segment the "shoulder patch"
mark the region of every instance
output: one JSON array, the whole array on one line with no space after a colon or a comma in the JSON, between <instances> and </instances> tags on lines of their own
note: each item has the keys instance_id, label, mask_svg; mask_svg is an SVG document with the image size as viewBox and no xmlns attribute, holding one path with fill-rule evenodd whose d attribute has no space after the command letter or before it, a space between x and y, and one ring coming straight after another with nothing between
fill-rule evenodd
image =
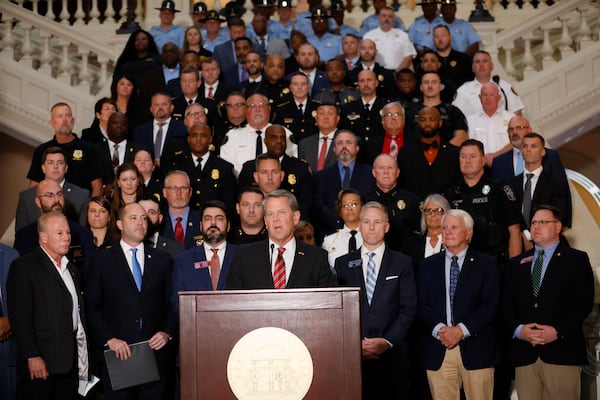
<instances>
[{"instance_id":1,"label":"shoulder patch","mask_svg":"<svg viewBox=\"0 0 600 400\"><path fill-rule=\"evenodd\" d=\"M503 184L503 190L510 201L516 201L516 197L512 189L509 185L505 184L504 186Z\"/></svg>"}]
</instances>

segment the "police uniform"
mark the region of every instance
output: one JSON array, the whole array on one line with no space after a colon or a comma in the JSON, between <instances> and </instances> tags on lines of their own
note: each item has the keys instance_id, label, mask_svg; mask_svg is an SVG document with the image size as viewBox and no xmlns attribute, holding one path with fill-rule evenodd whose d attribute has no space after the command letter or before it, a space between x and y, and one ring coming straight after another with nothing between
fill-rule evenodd
<instances>
[{"instance_id":1,"label":"police uniform","mask_svg":"<svg viewBox=\"0 0 600 400\"><path fill-rule=\"evenodd\" d=\"M30 167L26 178L36 182L40 182L46 178L41 168L44 151L48 148L56 146L62 149L65 154L65 160L68 166L65 178L67 181L91 192L91 182L96 179L100 179L103 177L102 164L96 150L92 144L83 141L73 134L74 139L67 143L57 143L55 135L52 140L39 145L34 151Z\"/></svg>"},{"instance_id":2,"label":"police uniform","mask_svg":"<svg viewBox=\"0 0 600 400\"><path fill-rule=\"evenodd\" d=\"M233 244L237 245L248 244L260 241L267 239L268 235L267 232L266 227L263 227L261 231L257 234L248 234L244 232L241 227L235 229L230 231L227 241Z\"/></svg>"},{"instance_id":3,"label":"police uniform","mask_svg":"<svg viewBox=\"0 0 600 400\"><path fill-rule=\"evenodd\" d=\"M322 90L313 97L314 100L319 103L325 103L334 104L339 107L359 99L360 98L360 94L357 90L346 87L348 86L343 85L339 91L334 91L331 87L320 89Z\"/></svg>"},{"instance_id":4,"label":"police uniform","mask_svg":"<svg viewBox=\"0 0 600 400\"><path fill-rule=\"evenodd\" d=\"M485 173L478 183L470 188L463 180L446 191L445 196L453 208L466 210L473 218L475 223L473 236L471 243L474 249L507 259L508 255L508 242L509 236L508 227L520 223L520 207L516 197L510 185L496 181Z\"/></svg>"},{"instance_id":5,"label":"police uniform","mask_svg":"<svg viewBox=\"0 0 600 400\"><path fill-rule=\"evenodd\" d=\"M383 136L385 132L382 123L381 110L384 105L388 103L387 99L376 97L372 106L367 111L361 98L356 101L346 104L341 107L341 116L339 126L342 129L348 129L360 137L362 141L367 142L375 136Z\"/></svg>"},{"instance_id":6,"label":"police uniform","mask_svg":"<svg viewBox=\"0 0 600 400\"><path fill-rule=\"evenodd\" d=\"M382 98L390 99L398 95L395 82L394 71L385 68L376 62L371 68L375 74L378 81L377 92L377 96L384 97ZM347 72L345 83L348 87L358 89L358 74L365 69L361 62L358 62L352 70Z\"/></svg>"},{"instance_id":7,"label":"police uniform","mask_svg":"<svg viewBox=\"0 0 600 400\"><path fill-rule=\"evenodd\" d=\"M308 42L314 46L317 50L321 61L327 61L337 57L339 55L343 54L342 47L342 39L340 35L335 35L326 31L321 38L317 37L314 33L307 36Z\"/></svg>"},{"instance_id":8,"label":"police uniform","mask_svg":"<svg viewBox=\"0 0 600 400\"><path fill-rule=\"evenodd\" d=\"M349 252L349 241L352 236L351 233L351 229L344 225L343 229L339 229L334 233L328 235L323 239L322 248L328 252L328 259L330 266L334 266L336 258L337 258L346 254ZM356 248L359 249L363 243L361 234L357 227L355 236L356 244Z\"/></svg>"},{"instance_id":9,"label":"police uniform","mask_svg":"<svg viewBox=\"0 0 600 400\"><path fill-rule=\"evenodd\" d=\"M511 142L507 134L508 124L514 114L499 108L491 117L482 110L468 116L467 120L469 128L469 138L481 141L484 145L485 154L497 152Z\"/></svg>"},{"instance_id":10,"label":"police uniform","mask_svg":"<svg viewBox=\"0 0 600 400\"><path fill-rule=\"evenodd\" d=\"M471 24L467 21L462 19L455 19L452 24L445 21L444 20L444 24L449 27L452 37L451 47L456 50L461 52L465 52L469 47L475 43L481 43L481 38L473 28Z\"/></svg>"},{"instance_id":11,"label":"police uniform","mask_svg":"<svg viewBox=\"0 0 600 400\"><path fill-rule=\"evenodd\" d=\"M291 33L294 28L294 23L291 19L285 26L279 21L272 21L273 23L269 25L267 29L267 33L271 36L280 39L289 41L290 39Z\"/></svg>"},{"instance_id":12,"label":"police uniform","mask_svg":"<svg viewBox=\"0 0 600 400\"><path fill-rule=\"evenodd\" d=\"M466 82L458 88L455 98L452 104L459 108L466 116L482 110L481 103L479 97L483 84L476 80ZM510 83L502 79L499 79L498 84L501 90L501 98L498 105L498 108L515 113L524 109L525 107L519 96L516 93Z\"/></svg>"},{"instance_id":13,"label":"police uniform","mask_svg":"<svg viewBox=\"0 0 600 400\"><path fill-rule=\"evenodd\" d=\"M383 31L380 27L365 34L364 39L369 39L375 42L377 49L376 61L387 69L397 70L407 56L409 56L414 59L417 53L407 33L399 29L392 29L388 31Z\"/></svg>"},{"instance_id":14,"label":"police uniform","mask_svg":"<svg viewBox=\"0 0 600 400\"><path fill-rule=\"evenodd\" d=\"M433 42L433 28L444 23L443 19L438 16L430 23L424 16L418 16L408 30L408 34L412 43L420 51L426 47L433 50L435 48Z\"/></svg>"},{"instance_id":15,"label":"police uniform","mask_svg":"<svg viewBox=\"0 0 600 400\"><path fill-rule=\"evenodd\" d=\"M226 139L226 135L229 130L245 127L247 123L245 120L241 123L237 125L234 124L225 118L225 120L217 119L217 120L213 128L213 139L212 144L215 149L215 154L220 154L220 148L223 143ZM224 104L223 106L217 109L224 108Z\"/></svg>"},{"instance_id":16,"label":"police uniform","mask_svg":"<svg viewBox=\"0 0 600 400\"><path fill-rule=\"evenodd\" d=\"M190 184L192 188L192 196L189 203L190 207L198 211L207 201L214 200L220 200L231 210L235 206L236 194L236 180L233 171L233 165L210 152L206 153L202 158L206 159L201 171L196 167L194 159L189 151L180 150L169 157L169 165L164 166L166 171L177 170L185 171L190 176Z\"/></svg>"},{"instance_id":17,"label":"police uniform","mask_svg":"<svg viewBox=\"0 0 600 400\"><path fill-rule=\"evenodd\" d=\"M378 188L364 195L365 202L374 201L384 205L388 210L388 216L390 224L390 229L385 238L386 244L394 250L408 253L410 250L417 232L420 230L420 221L421 215L419 198L415 194L395 188L386 193Z\"/></svg>"},{"instance_id":18,"label":"police uniform","mask_svg":"<svg viewBox=\"0 0 600 400\"><path fill-rule=\"evenodd\" d=\"M163 46L167 43L171 42L177 45L180 50L183 46L185 37L185 28L178 25L173 25L166 30L163 30L159 24L158 26L154 26L149 29L148 32L153 38L157 47L158 51L161 52Z\"/></svg>"},{"instance_id":19,"label":"police uniform","mask_svg":"<svg viewBox=\"0 0 600 400\"><path fill-rule=\"evenodd\" d=\"M380 27L380 22L377 14L372 14L365 19L361 25L360 29L359 36L364 36L368 32L372 30ZM393 28L400 29L406 32L406 28L402 20L396 15L394 17L394 23Z\"/></svg>"},{"instance_id":20,"label":"police uniform","mask_svg":"<svg viewBox=\"0 0 600 400\"><path fill-rule=\"evenodd\" d=\"M308 37L309 35L313 35L314 31L312 27L312 22L311 17L312 13L310 11L305 11L301 12L296 15L296 21L294 25L294 29L303 33Z\"/></svg>"},{"instance_id":21,"label":"police uniform","mask_svg":"<svg viewBox=\"0 0 600 400\"><path fill-rule=\"evenodd\" d=\"M434 107L440 112L440 116L443 123L440 129L440 136L443 141L451 141L454 137L454 132L458 130L463 130L468 132L468 126L466 118L462 112L456 107L447 103L440 103ZM417 125L418 113L424 106L422 99L420 102L413 105L410 109L406 110L405 143L416 143L420 142L420 133Z\"/></svg>"},{"instance_id":22,"label":"police uniform","mask_svg":"<svg viewBox=\"0 0 600 400\"><path fill-rule=\"evenodd\" d=\"M293 133L293 142L298 143L305 138L318 133L318 129L314 116L319 103L312 100L308 100L304 109L304 113L301 114L292 96L275 107L273 118L274 123L284 126Z\"/></svg>"},{"instance_id":23,"label":"police uniform","mask_svg":"<svg viewBox=\"0 0 600 400\"><path fill-rule=\"evenodd\" d=\"M215 47L230 40L229 30L226 28L220 28L218 32L217 36L214 40L210 40L207 36L207 32L205 28L200 31L202 38L203 48L209 51L213 52ZM205 15L205 19L202 21L204 22L208 20L214 20L220 22L225 22L226 20L222 19L219 14L216 10L209 10Z\"/></svg>"},{"instance_id":24,"label":"police uniform","mask_svg":"<svg viewBox=\"0 0 600 400\"><path fill-rule=\"evenodd\" d=\"M268 98L272 108L275 107L285 99L290 92L288 82L282 79L276 83L272 83L263 77L262 81L256 85L251 88L248 85L244 91L246 98L255 93L262 94Z\"/></svg>"},{"instance_id":25,"label":"police uniform","mask_svg":"<svg viewBox=\"0 0 600 400\"><path fill-rule=\"evenodd\" d=\"M438 54L441 64L439 74L443 81L451 81L458 87L466 82L474 79L474 74L472 70L472 58L465 53L452 49L447 57L443 57Z\"/></svg>"}]
</instances>

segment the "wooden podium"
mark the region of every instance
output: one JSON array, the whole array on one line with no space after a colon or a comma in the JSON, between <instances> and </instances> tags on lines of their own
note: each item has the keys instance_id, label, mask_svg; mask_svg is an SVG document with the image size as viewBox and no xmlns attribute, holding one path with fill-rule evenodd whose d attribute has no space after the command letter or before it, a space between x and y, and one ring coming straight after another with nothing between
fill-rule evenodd
<instances>
[{"instance_id":1,"label":"wooden podium","mask_svg":"<svg viewBox=\"0 0 600 400\"><path fill-rule=\"evenodd\" d=\"M313 376L304 399L352 400L361 398L361 343L358 289L342 288L319 289L259 290L246 291L196 292L180 292L180 332L181 400L205 399L210 400L237 399L228 379L228 367L232 368L233 361L228 365L232 351L241 338L257 329L268 327L283 329L295 335L308 350L312 359ZM299 398L289 394L265 393L265 383L254 382L254 377L247 382L249 394L242 397L249 399L267 398L280 400ZM260 352L248 351L248 362L262 367L261 373L264 378L264 363L274 361L261 359ZM269 384L276 390L294 386L294 382L275 376ZM305 373L310 368L296 368L296 375ZM261 348L278 347L277 343L265 343Z\"/></svg>"}]
</instances>

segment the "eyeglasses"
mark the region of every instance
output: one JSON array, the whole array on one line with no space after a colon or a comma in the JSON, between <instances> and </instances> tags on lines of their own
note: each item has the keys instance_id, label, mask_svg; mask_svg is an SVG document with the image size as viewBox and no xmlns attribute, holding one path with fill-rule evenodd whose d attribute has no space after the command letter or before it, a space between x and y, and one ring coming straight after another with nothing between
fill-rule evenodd
<instances>
[{"instance_id":1,"label":"eyeglasses","mask_svg":"<svg viewBox=\"0 0 600 400\"><path fill-rule=\"evenodd\" d=\"M353 209L357 208L359 204L357 203L343 203L342 206L342 208L348 209L352 208Z\"/></svg>"},{"instance_id":2,"label":"eyeglasses","mask_svg":"<svg viewBox=\"0 0 600 400\"><path fill-rule=\"evenodd\" d=\"M520 126L510 127L507 130L509 133L515 131L515 130L519 130L528 129L529 127L530 126L526 126L518 125Z\"/></svg>"},{"instance_id":3,"label":"eyeglasses","mask_svg":"<svg viewBox=\"0 0 600 400\"><path fill-rule=\"evenodd\" d=\"M556 220L532 220L531 222L531 226L545 226L551 223L555 223L560 221Z\"/></svg>"},{"instance_id":4,"label":"eyeglasses","mask_svg":"<svg viewBox=\"0 0 600 400\"><path fill-rule=\"evenodd\" d=\"M206 115L204 112L191 112L185 115L186 119L188 117L199 118Z\"/></svg>"},{"instance_id":5,"label":"eyeglasses","mask_svg":"<svg viewBox=\"0 0 600 400\"><path fill-rule=\"evenodd\" d=\"M439 208L425 208L422 212L426 215L434 216L432 215L441 215L444 213L444 209L441 207L437 207Z\"/></svg>"},{"instance_id":6,"label":"eyeglasses","mask_svg":"<svg viewBox=\"0 0 600 400\"><path fill-rule=\"evenodd\" d=\"M265 103L251 103L246 105L251 109L258 108L263 108L267 106Z\"/></svg>"},{"instance_id":7,"label":"eyeglasses","mask_svg":"<svg viewBox=\"0 0 600 400\"><path fill-rule=\"evenodd\" d=\"M246 104L244 103L226 103L226 107L234 108L238 108L246 106Z\"/></svg>"},{"instance_id":8,"label":"eyeglasses","mask_svg":"<svg viewBox=\"0 0 600 400\"><path fill-rule=\"evenodd\" d=\"M398 117L402 116L402 114L398 112L393 112L395 113L389 112L387 114L386 112L383 116L388 118L395 117L397 118Z\"/></svg>"},{"instance_id":9,"label":"eyeglasses","mask_svg":"<svg viewBox=\"0 0 600 400\"><path fill-rule=\"evenodd\" d=\"M40 198L52 199L59 198L63 198L63 192L61 191L55 193L49 192L39 196L37 197Z\"/></svg>"},{"instance_id":10,"label":"eyeglasses","mask_svg":"<svg viewBox=\"0 0 600 400\"><path fill-rule=\"evenodd\" d=\"M172 193L179 192L186 192L190 190L191 188L188 186L182 187L172 186L168 186L170 187L165 187L165 189Z\"/></svg>"}]
</instances>

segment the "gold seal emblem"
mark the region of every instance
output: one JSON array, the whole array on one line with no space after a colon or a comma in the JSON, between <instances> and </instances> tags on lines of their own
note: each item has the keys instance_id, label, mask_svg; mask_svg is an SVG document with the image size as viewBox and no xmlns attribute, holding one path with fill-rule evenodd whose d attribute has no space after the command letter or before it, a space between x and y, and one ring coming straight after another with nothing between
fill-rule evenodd
<instances>
[{"instance_id":1,"label":"gold seal emblem","mask_svg":"<svg viewBox=\"0 0 600 400\"><path fill-rule=\"evenodd\" d=\"M297 183L297 179L295 175L296 174L289 174L288 177L288 183L291 185L295 185Z\"/></svg>"},{"instance_id":2,"label":"gold seal emblem","mask_svg":"<svg viewBox=\"0 0 600 400\"><path fill-rule=\"evenodd\" d=\"M380 73L377 77L378 81L383 82L384 80L384 76L381 74Z\"/></svg>"},{"instance_id":3,"label":"gold seal emblem","mask_svg":"<svg viewBox=\"0 0 600 400\"><path fill-rule=\"evenodd\" d=\"M215 180L219 179L219 170L217 169L212 169L211 172L211 179Z\"/></svg>"},{"instance_id":4,"label":"gold seal emblem","mask_svg":"<svg viewBox=\"0 0 600 400\"><path fill-rule=\"evenodd\" d=\"M83 156L83 152L81 149L77 149L73 151L73 157L72 155L73 160L80 161L82 160Z\"/></svg>"},{"instance_id":5,"label":"gold seal emblem","mask_svg":"<svg viewBox=\"0 0 600 400\"><path fill-rule=\"evenodd\" d=\"M397 205L398 209L403 210L406 208L406 202L403 200L398 200Z\"/></svg>"},{"instance_id":6,"label":"gold seal emblem","mask_svg":"<svg viewBox=\"0 0 600 400\"><path fill-rule=\"evenodd\" d=\"M455 66L456 68L457 62L458 61L453 60L450 62L450 66L454 68Z\"/></svg>"},{"instance_id":7,"label":"gold seal emblem","mask_svg":"<svg viewBox=\"0 0 600 400\"><path fill-rule=\"evenodd\" d=\"M209 143L208 150L214 152L216 150L215 146L211 143L210 145Z\"/></svg>"},{"instance_id":8,"label":"gold seal emblem","mask_svg":"<svg viewBox=\"0 0 600 400\"><path fill-rule=\"evenodd\" d=\"M282 91L283 94L288 94L290 92L289 88L283 88Z\"/></svg>"}]
</instances>

